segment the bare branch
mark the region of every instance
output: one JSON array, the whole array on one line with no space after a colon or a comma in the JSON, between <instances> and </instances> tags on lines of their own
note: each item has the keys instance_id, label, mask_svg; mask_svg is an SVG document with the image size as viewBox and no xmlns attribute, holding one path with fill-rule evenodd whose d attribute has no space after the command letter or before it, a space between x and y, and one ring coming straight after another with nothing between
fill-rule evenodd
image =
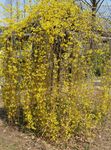
<instances>
[{"instance_id":1,"label":"bare branch","mask_svg":"<svg viewBox=\"0 0 111 150\"><path fill-rule=\"evenodd\" d=\"M91 7L91 5L88 1L87 3L87 0L80 0L85 4L86 4Z\"/></svg>"},{"instance_id":2,"label":"bare branch","mask_svg":"<svg viewBox=\"0 0 111 150\"><path fill-rule=\"evenodd\" d=\"M97 13L100 8L104 1L105 0L102 0L96 11ZM99 1L100 1L101 0L99 0Z\"/></svg>"}]
</instances>

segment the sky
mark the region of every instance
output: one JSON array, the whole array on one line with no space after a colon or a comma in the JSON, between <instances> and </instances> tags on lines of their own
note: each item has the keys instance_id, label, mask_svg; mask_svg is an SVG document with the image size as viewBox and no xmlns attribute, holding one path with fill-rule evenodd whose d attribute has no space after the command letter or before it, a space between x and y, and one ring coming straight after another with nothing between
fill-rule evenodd
<instances>
[{"instance_id":1,"label":"sky","mask_svg":"<svg viewBox=\"0 0 111 150\"><path fill-rule=\"evenodd\" d=\"M111 0L104 0L103 6L102 6L100 11L101 11L104 16L109 16L107 15L111 14ZM0 18L4 17L3 16L3 10L0 6ZM6 4L7 0L0 0L0 3ZM21 1L23 0L19 0ZM91 0L87 0L89 1Z\"/></svg>"},{"instance_id":2,"label":"sky","mask_svg":"<svg viewBox=\"0 0 111 150\"><path fill-rule=\"evenodd\" d=\"M105 3L107 2L111 4L111 0L104 0L104 4ZM4 3L8 0L0 0L0 2Z\"/></svg>"}]
</instances>

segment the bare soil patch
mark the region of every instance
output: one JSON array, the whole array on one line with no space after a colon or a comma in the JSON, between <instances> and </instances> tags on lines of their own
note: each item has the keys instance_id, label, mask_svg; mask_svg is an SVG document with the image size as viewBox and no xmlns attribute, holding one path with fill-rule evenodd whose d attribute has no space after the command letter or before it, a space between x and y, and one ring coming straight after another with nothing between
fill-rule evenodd
<instances>
[{"instance_id":1,"label":"bare soil patch","mask_svg":"<svg viewBox=\"0 0 111 150\"><path fill-rule=\"evenodd\" d=\"M97 131L97 135L95 139L89 143L85 142L80 140L80 142L75 144L75 142L72 138L71 143L67 144L69 145L62 144L59 146L55 147L54 144L52 147L52 144L48 144L47 142L40 138L35 137L33 134L29 133L24 133L17 128L18 127L13 126L9 126L6 121L6 114L2 106L0 106L0 150L111 150L111 114L109 114L107 119L104 122L102 127Z\"/></svg>"},{"instance_id":2,"label":"bare soil patch","mask_svg":"<svg viewBox=\"0 0 111 150\"><path fill-rule=\"evenodd\" d=\"M98 133L95 139L94 138L94 142L90 144L90 149L88 150L111 150L111 115L110 113L100 129L99 128Z\"/></svg>"}]
</instances>

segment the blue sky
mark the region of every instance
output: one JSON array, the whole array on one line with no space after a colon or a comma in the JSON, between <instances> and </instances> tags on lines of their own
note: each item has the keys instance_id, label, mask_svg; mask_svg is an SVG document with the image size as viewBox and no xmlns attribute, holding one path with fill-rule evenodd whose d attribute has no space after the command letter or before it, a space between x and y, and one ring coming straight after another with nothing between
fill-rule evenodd
<instances>
[{"instance_id":1,"label":"blue sky","mask_svg":"<svg viewBox=\"0 0 111 150\"><path fill-rule=\"evenodd\" d=\"M111 0L104 0L104 2L110 2L111 4ZM0 0L0 2L4 2L3 3L7 1L8 0Z\"/></svg>"},{"instance_id":2,"label":"blue sky","mask_svg":"<svg viewBox=\"0 0 111 150\"><path fill-rule=\"evenodd\" d=\"M111 0L104 0L104 2L110 2L111 4ZM0 0L0 2L4 2L3 3L7 1L8 0Z\"/></svg>"},{"instance_id":3,"label":"blue sky","mask_svg":"<svg viewBox=\"0 0 111 150\"><path fill-rule=\"evenodd\" d=\"M104 4L108 2L109 3L111 4L111 0L104 0ZM4 3L8 0L0 0L0 2Z\"/></svg>"},{"instance_id":4,"label":"blue sky","mask_svg":"<svg viewBox=\"0 0 111 150\"><path fill-rule=\"evenodd\" d=\"M102 7L101 6L101 11L106 15L107 15L111 14L111 0L104 0L103 6L104 5L106 5L107 6ZM3 11L1 7L0 8L0 18L4 17L3 16ZM0 0L0 3L6 4L7 0ZM108 8L107 5L108 3L109 7ZM21 1L23 0L19 0Z\"/></svg>"}]
</instances>

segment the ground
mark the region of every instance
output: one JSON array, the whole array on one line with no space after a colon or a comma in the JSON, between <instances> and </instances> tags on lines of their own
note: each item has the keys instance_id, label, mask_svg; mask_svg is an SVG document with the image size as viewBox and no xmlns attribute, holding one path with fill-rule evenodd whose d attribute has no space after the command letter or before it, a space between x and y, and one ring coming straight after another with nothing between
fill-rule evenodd
<instances>
[{"instance_id":1,"label":"ground","mask_svg":"<svg viewBox=\"0 0 111 150\"><path fill-rule=\"evenodd\" d=\"M90 149L88 150L111 150L111 114L109 114L108 117L103 124L100 130L98 130L98 133L94 141L90 146Z\"/></svg>"},{"instance_id":2,"label":"ground","mask_svg":"<svg viewBox=\"0 0 111 150\"><path fill-rule=\"evenodd\" d=\"M90 144L86 145L86 143L83 147L85 148L75 148L73 144L72 146L66 148L63 146L64 148L58 148L54 146L52 146L43 140L44 139L34 137L34 135L30 133L23 133L23 132L18 130L18 128L14 126L10 126L6 123L5 118L6 117L5 114L4 110L1 106L0 108L0 150L111 150L111 115L109 115L107 119L104 122L102 127L98 130L97 131L97 135L95 139L91 140ZM72 143L74 143L73 141Z\"/></svg>"},{"instance_id":3,"label":"ground","mask_svg":"<svg viewBox=\"0 0 111 150\"><path fill-rule=\"evenodd\" d=\"M0 119L0 150L54 150L54 148L50 148L52 147L44 141L38 138L35 138L32 134L31 136L28 132L27 134L25 133L20 132L22 131L17 131L19 130L15 127L9 126L6 124L5 125L2 119Z\"/></svg>"},{"instance_id":4,"label":"ground","mask_svg":"<svg viewBox=\"0 0 111 150\"><path fill-rule=\"evenodd\" d=\"M15 126L9 126L5 120L6 120L6 117L5 112L1 104L0 105L0 150L55 150L55 149L54 145L53 147L49 144L44 141L44 140L39 138L35 138L35 136L33 134L29 133L23 133L22 131L18 131L20 130Z\"/></svg>"}]
</instances>

